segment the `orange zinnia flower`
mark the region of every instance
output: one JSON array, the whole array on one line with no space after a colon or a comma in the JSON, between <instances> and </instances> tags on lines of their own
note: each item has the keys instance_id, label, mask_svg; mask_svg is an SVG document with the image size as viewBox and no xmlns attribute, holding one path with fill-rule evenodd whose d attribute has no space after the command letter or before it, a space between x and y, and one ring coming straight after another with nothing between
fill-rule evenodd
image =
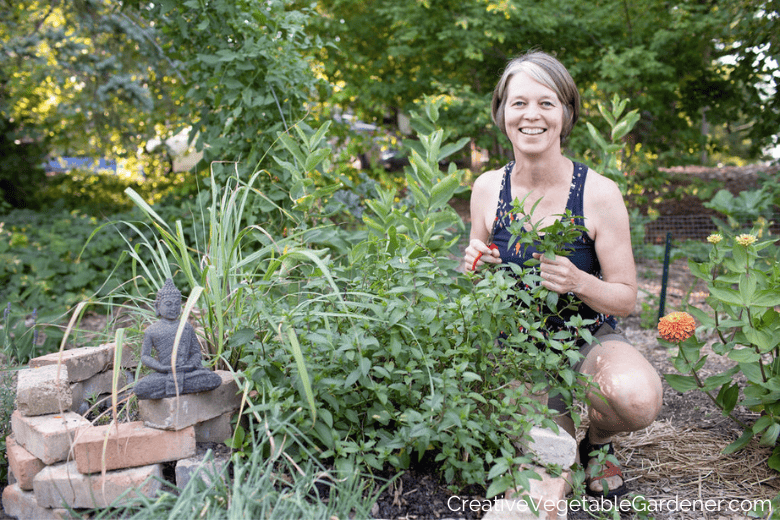
<instances>
[{"instance_id":1,"label":"orange zinnia flower","mask_svg":"<svg viewBox=\"0 0 780 520\"><path fill-rule=\"evenodd\" d=\"M695 329L695 322L693 317L689 314L685 312L673 312L661 318L658 324L658 330L661 337L666 340L672 342L681 342L691 337Z\"/></svg>"}]
</instances>

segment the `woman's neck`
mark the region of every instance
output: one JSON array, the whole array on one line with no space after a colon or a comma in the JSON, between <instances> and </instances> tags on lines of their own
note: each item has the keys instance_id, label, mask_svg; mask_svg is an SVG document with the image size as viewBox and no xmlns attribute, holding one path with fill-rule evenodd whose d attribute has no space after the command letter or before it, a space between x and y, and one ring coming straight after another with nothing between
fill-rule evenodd
<instances>
[{"instance_id":1,"label":"woman's neck","mask_svg":"<svg viewBox=\"0 0 780 520\"><path fill-rule=\"evenodd\" d=\"M564 183L569 183L571 174L572 162L561 154L538 156L529 156L525 154L515 154L515 164L512 172L513 182L530 189L542 189L555 186Z\"/></svg>"}]
</instances>

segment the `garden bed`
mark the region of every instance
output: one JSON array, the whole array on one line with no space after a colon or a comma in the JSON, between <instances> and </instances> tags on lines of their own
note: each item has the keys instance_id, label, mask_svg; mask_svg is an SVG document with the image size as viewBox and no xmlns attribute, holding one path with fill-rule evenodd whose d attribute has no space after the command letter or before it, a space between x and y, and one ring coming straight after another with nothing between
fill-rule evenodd
<instances>
[{"instance_id":1,"label":"garden bed","mask_svg":"<svg viewBox=\"0 0 780 520\"><path fill-rule=\"evenodd\" d=\"M702 518L743 518L740 514L728 510L728 501L772 499L780 492L780 474L768 468L765 462L771 453L771 448L758 446L755 439L747 448L732 455L724 455L720 452L742 433L730 418L724 417L706 395L695 390L681 395L664 382L664 405L656 422L644 430L616 437L615 448L632 494L644 496L651 504L668 504L663 509L650 514L657 520L698 520ZM484 501L484 497L471 490L454 493L441 483L423 466L404 474L397 485L391 487L380 498L377 518L394 519L482 518L483 511L455 513L448 508L447 501L453 496ZM620 323L628 338L661 374L677 373L670 361L672 353L657 343L657 330L642 328L643 312L641 297L635 313ZM672 264L667 308L678 309L682 299L695 285L682 260ZM720 501L720 512L670 510L685 500ZM703 376L722 371L732 365L718 356L712 354L702 371ZM640 278L640 294L658 294L656 278ZM758 415L739 407L735 412L741 420L754 421ZM661 269L651 264L640 264L640 272L650 275ZM570 511L569 520L592 518L588 513ZM688 298L694 304L702 302L704 294L698 289ZM622 518L635 518L635 513L625 512ZM577 434L583 435L586 427L584 423Z\"/></svg>"}]
</instances>

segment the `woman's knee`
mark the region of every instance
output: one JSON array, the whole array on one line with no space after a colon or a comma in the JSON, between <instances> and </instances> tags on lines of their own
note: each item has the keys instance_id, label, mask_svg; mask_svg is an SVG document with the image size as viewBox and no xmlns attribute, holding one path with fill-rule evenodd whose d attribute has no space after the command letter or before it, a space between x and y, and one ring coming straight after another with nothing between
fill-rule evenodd
<instances>
[{"instance_id":1,"label":"woman's knee","mask_svg":"<svg viewBox=\"0 0 780 520\"><path fill-rule=\"evenodd\" d=\"M598 400L607 405L605 410L598 404L594 404L598 411L614 416L629 432L649 426L661 411L663 393L661 379L657 372L649 362L631 346L622 342L610 342L610 344L601 345L593 358L589 355L591 375L599 388L593 392L592 404Z\"/></svg>"},{"instance_id":2,"label":"woman's knee","mask_svg":"<svg viewBox=\"0 0 780 520\"><path fill-rule=\"evenodd\" d=\"M610 380L603 388L603 395L614 413L626 427L627 431L635 431L649 426L656 418L660 412L662 405L662 386L660 378L656 371L651 368L649 370L633 371L629 374L607 376Z\"/></svg>"}]
</instances>

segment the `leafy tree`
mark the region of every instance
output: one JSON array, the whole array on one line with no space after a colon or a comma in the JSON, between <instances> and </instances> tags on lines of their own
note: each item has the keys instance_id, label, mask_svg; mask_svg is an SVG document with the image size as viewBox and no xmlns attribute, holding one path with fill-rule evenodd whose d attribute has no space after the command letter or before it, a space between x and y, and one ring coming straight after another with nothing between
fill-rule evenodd
<instances>
[{"instance_id":1,"label":"leafy tree","mask_svg":"<svg viewBox=\"0 0 780 520\"><path fill-rule=\"evenodd\" d=\"M35 194L36 188L44 179L45 173L42 167L44 152L40 142L18 134L17 129L18 125L8 119L0 117L0 164L0 214L5 213L7 209L18 208L34 208L36 200Z\"/></svg>"},{"instance_id":2,"label":"leafy tree","mask_svg":"<svg viewBox=\"0 0 780 520\"><path fill-rule=\"evenodd\" d=\"M336 47L324 47L319 54L326 74L335 87L333 101L353 109L359 117L372 121L381 121L389 115L393 119L397 111L409 111L427 95L443 95L446 99L441 123L461 135L477 137L483 146L497 148L497 135L491 127L489 112L489 94L506 62L523 47L531 46L538 36L554 29L555 21L548 8L536 2L493 3L488 1L460 2L452 0L402 0L393 2L346 0L329 0L318 5L321 15L314 26L321 34L331 34L337 41Z\"/></svg>"},{"instance_id":3,"label":"leafy tree","mask_svg":"<svg viewBox=\"0 0 780 520\"><path fill-rule=\"evenodd\" d=\"M184 1L166 0L152 4L133 2L136 12L149 24L154 23L160 37L160 47L172 62L181 64L181 73L187 77L179 92L181 115L195 128L192 137L205 154L205 161L237 161L241 171L251 173L276 140L278 131L286 131L307 114L307 105L318 84L306 54L323 44L319 39L310 37L304 32L310 15L308 8L290 9L280 0L261 2L253 0L190 0Z\"/></svg>"},{"instance_id":4,"label":"leafy tree","mask_svg":"<svg viewBox=\"0 0 780 520\"><path fill-rule=\"evenodd\" d=\"M701 159L699 153L727 146L728 141L714 142L711 137L715 132L738 133L748 147L737 151L754 157L773 140L780 117L777 104L777 2L741 0L678 0L673 2L601 0L586 3L569 0L494 2L454 2L450 0L401 0L393 2L345 0L332 0L320 3L322 17L317 27L321 32L338 36L338 49L324 48L320 55L329 78L339 86L334 101L353 108L359 115L377 119L398 109L407 110L425 94L448 96L450 110L443 113L443 122L461 135L477 136L489 132L479 143L499 152L502 141L489 124L488 99L505 61L534 47L557 54L570 69L584 96L584 117L594 114L596 101L609 99L616 94L627 99L642 112L642 121L628 138L669 162L686 162ZM584 148L581 143L583 128L575 130L572 146Z\"/></svg>"},{"instance_id":5,"label":"leafy tree","mask_svg":"<svg viewBox=\"0 0 780 520\"><path fill-rule=\"evenodd\" d=\"M121 5L105 0L84 0L72 2L39 2L31 0L14 1L4 0L0 16L0 35L6 43L0 56L3 98L0 102L0 112L9 120L19 125L19 130L38 140L44 138L55 154L94 156L100 154L122 157L135 156L140 137L155 135L155 123L163 121L171 111L172 99L166 94L178 78L165 75L170 69L151 39L147 28L138 25L120 9Z\"/></svg>"}]
</instances>

